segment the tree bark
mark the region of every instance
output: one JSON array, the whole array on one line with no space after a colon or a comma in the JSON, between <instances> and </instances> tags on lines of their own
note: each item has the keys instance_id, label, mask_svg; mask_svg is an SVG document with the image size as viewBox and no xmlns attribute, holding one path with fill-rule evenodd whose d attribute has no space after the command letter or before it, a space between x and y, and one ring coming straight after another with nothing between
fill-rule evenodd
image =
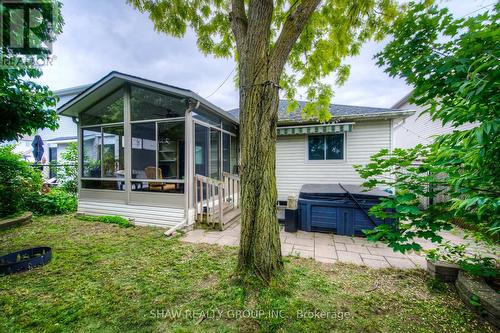
<instances>
[{"instance_id":1,"label":"tree bark","mask_svg":"<svg viewBox=\"0 0 500 333\"><path fill-rule=\"evenodd\" d=\"M240 105L241 169L242 192L241 197L241 235L238 268L240 273L258 274L263 280L268 281L283 269L277 216L276 159L276 146L279 94L279 83L288 55L311 15L319 4L321 0L303 0L288 16L278 39L273 47L270 41L274 4L272 0L256 0L248 2L248 11L245 11L245 2L241 0L232 0L230 17L232 30L235 37L239 63Z\"/></svg>"},{"instance_id":2,"label":"tree bark","mask_svg":"<svg viewBox=\"0 0 500 333\"><path fill-rule=\"evenodd\" d=\"M265 281L269 281L276 273L281 271L283 267L277 217L277 193L275 172L276 168L276 133L279 96L277 84L272 80L263 80L258 80L244 80L257 83L245 87L241 87L240 94L241 125L240 129L241 145L241 171L242 193L241 220L242 224L238 268L241 273L255 273Z\"/></svg>"}]
</instances>

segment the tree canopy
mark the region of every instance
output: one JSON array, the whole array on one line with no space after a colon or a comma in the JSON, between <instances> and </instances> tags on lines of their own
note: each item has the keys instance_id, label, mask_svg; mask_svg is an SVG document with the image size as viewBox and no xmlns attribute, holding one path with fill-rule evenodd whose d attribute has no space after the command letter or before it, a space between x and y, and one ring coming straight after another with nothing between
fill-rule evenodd
<instances>
[{"instance_id":1,"label":"tree canopy","mask_svg":"<svg viewBox=\"0 0 500 333\"><path fill-rule=\"evenodd\" d=\"M377 57L379 66L384 66L390 75L404 78L414 89L410 101L424 108L434 120L456 128L452 133L437 136L432 144L407 150L383 151L372 157L372 163L358 169L362 177L367 179L366 185L390 187L395 189L394 195L373 210L376 215L396 217L401 221L393 226L380 227L371 233L372 238L384 240L397 250L420 249L420 245L414 239L418 237L441 241L438 231L451 228L453 222L458 220L493 238L500 230L500 115L499 105L500 87L499 75L500 39L498 4L488 12L472 17L455 19L446 8L441 9L434 5L429 6L424 3L410 3L405 14L397 19L391 31L394 38ZM443 194L451 198L443 202L432 203L425 209L419 203L419 197L434 199ZM473 129L465 130L458 128L465 124L473 124ZM395 177L382 177L389 172Z\"/></svg>"},{"instance_id":2,"label":"tree canopy","mask_svg":"<svg viewBox=\"0 0 500 333\"><path fill-rule=\"evenodd\" d=\"M56 129L58 125L55 107L57 102L57 97L46 86L33 82L42 76L41 64L45 64L49 58L49 54L44 52L33 55L15 53L10 47L2 45L0 53L1 64L0 69L0 107L3 124L0 134L0 141L17 140L25 134L29 134L40 128ZM54 0L43 4L51 7L53 21L42 22L36 29L37 38L42 42L53 42L57 34L61 33L64 22L60 13L61 5L59 1ZM24 33L18 34L10 33L11 38L24 38ZM0 3L0 14L3 15L6 9L5 4ZM2 30L11 28L4 19ZM15 45L20 43L12 43L9 45ZM32 2L25 0L26 4Z\"/></svg>"},{"instance_id":3,"label":"tree canopy","mask_svg":"<svg viewBox=\"0 0 500 333\"><path fill-rule=\"evenodd\" d=\"M259 29L265 29L256 36L266 35L269 39L260 52L269 52L271 60L277 62L277 70L285 72L280 77L280 86L289 100L289 109L295 109L299 106L294 100L298 88L305 88L308 103L303 111L305 116L317 117L323 120L329 120L331 116L328 109L333 93L331 86L322 83L322 79L332 74L336 75L337 84L343 84L350 74L350 66L344 63L345 58L359 54L362 44L371 39L380 40L385 36L389 25L397 15L398 9L393 0L329 0L322 2L318 0L281 0L271 3L272 8L268 22L255 22L259 1L225 0L172 1L168 0L127 0L136 8L149 14L156 30L177 37L182 37L190 28L196 33L198 49L205 54L211 54L217 57L234 58L239 64L244 63L251 54L249 48L251 43L238 42L238 38L251 34Z\"/></svg>"}]
</instances>

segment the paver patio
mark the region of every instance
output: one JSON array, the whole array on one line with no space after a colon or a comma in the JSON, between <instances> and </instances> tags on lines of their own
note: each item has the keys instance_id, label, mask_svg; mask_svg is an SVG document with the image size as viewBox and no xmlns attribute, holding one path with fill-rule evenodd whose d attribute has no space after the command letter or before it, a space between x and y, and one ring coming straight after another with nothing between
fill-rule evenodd
<instances>
[{"instance_id":1,"label":"paver patio","mask_svg":"<svg viewBox=\"0 0 500 333\"><path fill-rule=\"evenodd\" d=\"M328 263L334 263L338 261L363 265L373 268L384 268L391 267L403 269L420 268L426 268L426 261L424 257L415 253L403 255L394 251L382 243L373 243L369 242L364 238L343 236L313 232L309 232L299 231L295 233L291 233L285 232L281 227L280 234L282 250L283 255L290 255L308 258L312 258L319 262ZM200 229L196 229L188 232L181 240L192 243L201 243L216 244L226 246L239 246L240 225L236 224L223 231L208 231Z\"/></svg>"}]
</instances>

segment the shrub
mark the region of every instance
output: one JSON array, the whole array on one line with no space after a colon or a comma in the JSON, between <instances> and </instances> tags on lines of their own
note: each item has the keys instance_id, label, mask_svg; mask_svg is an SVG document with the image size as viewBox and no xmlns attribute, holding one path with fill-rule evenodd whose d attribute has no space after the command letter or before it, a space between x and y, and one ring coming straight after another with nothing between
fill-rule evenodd
<instances>
[{"instance_id":1,"label":"shrub","mask_svg":"<svg viewBox=\"0 0 500 333\"><path fill-rule=\"evenodd\" d=\"M0 217L3 217L18 213L26 209L30 200L35 196L39 195L42 185L42 179L40 171L22 159L22 157L12 151L13 145L8 145L0 147Z\"/></svg>"},{"instance_id":2,"label":"shrub","mask_svg":"<svg viewBox=\"0 0 500 333\"><path fill-rule=\"evenodd\" d=\"M48 193L42 194L39 193L33 194L32 199L28 207L32 211L37 214L44 215L50 215L63 214L76 211L77 207L77 200L75 196L60 189L54 188L49 191Z\"/></svg>"},{"instance_id":3,"label":"shrub","mask_svg":"<svg viewBox=\"0 0 500 333\"><path fill-rule=\"evenodd\" d=\"M84 215L82 216L78 216L78 219L86 221L99 222L110 224L116 224L122 227L128 228L133 226L128 220L120 216L92 216Z\"/></svg>"},{"instance_id":4,"label":"shrub","mask_svg":"<svg viewBox=\"0 0 500 333\"><path fill-rule=\"evenodd\" d=\"M60 179L60 188L67 192L71 194L76 195L78 190L77 175L78 151L76 143L70 143L64 152L61 153L64 165L62 169L62 174L59 175Z\"/></svg>"}]
</instances>

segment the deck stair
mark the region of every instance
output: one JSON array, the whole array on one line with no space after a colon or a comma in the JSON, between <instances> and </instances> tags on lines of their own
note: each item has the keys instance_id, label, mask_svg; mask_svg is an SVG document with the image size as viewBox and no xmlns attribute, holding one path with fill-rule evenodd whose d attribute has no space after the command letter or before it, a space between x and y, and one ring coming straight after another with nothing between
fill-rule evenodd
<instances>
[{"instance_id":1,"label":"deck stair","mask_svg":"<svg viewBox=\"0 0 500 333\"><path fill-rule=\"evenodd\" d=\"M195 198L194 202L196 213L196 222L205 224L214 229L223 230L238 221L240 216L240 180L239 176L227 173L223 173L222 180L219 180L200 175L195 175L194 180L194 188Z\"/></svg>"}]
</instances>

